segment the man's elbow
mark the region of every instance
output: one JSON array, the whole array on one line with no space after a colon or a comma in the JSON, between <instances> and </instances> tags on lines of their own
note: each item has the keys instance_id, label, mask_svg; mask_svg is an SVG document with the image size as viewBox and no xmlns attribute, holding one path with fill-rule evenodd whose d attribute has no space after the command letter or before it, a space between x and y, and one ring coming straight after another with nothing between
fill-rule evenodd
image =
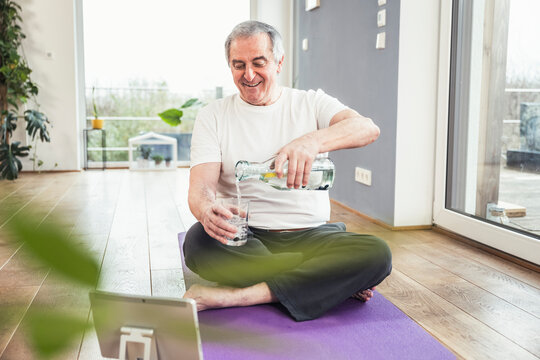
<instances>
[{"instance_id":1,"label":"man's elbow","mask_svg":"<svg viewBox=\"0 0 540 360\"><path fill-rule=\"evenodd\" d=\"M368 125L365 129L365 133L364 138L365 144L363 145L367 145L373 143L379 137L380 133L380 129L372 120L368 118Z\"/></svg>"},{"instance_id":2,"label":"man's elbow","mask_svg":"<svg viewBox=\"0 0 540 360\"><path fill-rule=\"evenodd\" d=\"M377 125L373 124L372 126L371 133L371 142L373 142L378 139L378 138L380 134L380 129Z\"/></svg>"}]
</instances>

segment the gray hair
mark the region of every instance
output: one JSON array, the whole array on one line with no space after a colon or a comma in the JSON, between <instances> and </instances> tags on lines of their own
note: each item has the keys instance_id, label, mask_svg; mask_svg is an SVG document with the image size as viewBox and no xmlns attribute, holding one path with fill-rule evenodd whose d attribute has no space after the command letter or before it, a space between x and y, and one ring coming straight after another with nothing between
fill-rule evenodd
<instances>
[{"instance_id":1,"label":"gray hair","mask_svg":"<svg viewBox=\"0 0 540 360\"><path fill-rule=\"evenodd\" d=\"M225 44L225 52L228 65L230 62L230 51L231 43L238 38L246 38L262 33L266 33L271 40L274 59L278 64L284 54L283 40L280 34L275 28L268 24L257 21L246 21L235 26L227 38Z\"/></svg>"}]
</instances>

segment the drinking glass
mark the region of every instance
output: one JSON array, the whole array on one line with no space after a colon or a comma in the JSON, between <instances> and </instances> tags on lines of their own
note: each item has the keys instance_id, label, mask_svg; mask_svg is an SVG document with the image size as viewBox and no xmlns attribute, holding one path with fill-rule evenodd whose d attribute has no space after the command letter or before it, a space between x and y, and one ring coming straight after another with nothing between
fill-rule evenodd
<instances>
[{"instance_id":1,"label":"drinking glass","mask_svg":"<svg viewBox=\"0 0 540 360\"><path fill-rule=\"evenodd\" d=\"M234 238L227 238L227 245L232 246L239 246L243 245L247 242L248 236L248 224L249 202L248 200L240 200L239 202L237 198L222 198L221 201L221 205L226 208L233 213L233 218L226 220L231 224L237 227L237 232Z\"/></svg>"}]
</instances>

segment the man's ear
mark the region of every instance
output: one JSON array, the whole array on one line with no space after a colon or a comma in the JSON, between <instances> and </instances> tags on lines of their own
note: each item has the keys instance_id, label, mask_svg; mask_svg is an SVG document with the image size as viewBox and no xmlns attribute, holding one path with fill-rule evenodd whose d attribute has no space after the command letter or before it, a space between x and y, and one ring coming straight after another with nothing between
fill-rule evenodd
<instances>
[{"instance_id":1,"label":"man's ear","mask_svg":"<svg viewBox=\"0 0 540 360\"><path fill-rule=\"evenodd\" d=\"M283 55L278 63L277 69L277 73L280 73L281 72L284 59L284 55Z\"/></svg>"}]
</instances>

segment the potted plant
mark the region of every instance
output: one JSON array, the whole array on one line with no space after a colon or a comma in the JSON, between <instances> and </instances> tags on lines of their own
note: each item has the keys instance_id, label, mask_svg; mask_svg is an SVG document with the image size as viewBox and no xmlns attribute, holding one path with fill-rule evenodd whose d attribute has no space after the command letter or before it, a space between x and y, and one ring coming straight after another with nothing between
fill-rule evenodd
<instances>
[{"instance_id":1,"label":"potted plant","mask_svg":"<svg viewBox=\"0 0 540 360\"><path fill-rule=\"evenodd\" d=\"M95 100L95 87L92 87L92 97L93 111L94 119L92 119L92 128L95 129L102 129L104 120L103 119L99 119L99 117Z\"/></svg>"},{"instance_id":2,"label":"potted plant","mask_svg":"<svg viewBox=\"0 0 540 360\"><path fill-rule=\"evenodd\" d=\"M21 117L26 121L26 132L35 143L34 149L37 149L37 140L44 142L50 142L49 133L47 127L49 121L46 115L40 112L36 97L38 93L38 87L30 78L31 71L21 49L22 41L25 37L20 25L21 19L20 13L21 7L13 1L7 0L0 2L0 37L1 41L0 52L0 179L15 180L22 168L21 157L27 157L31 146L21 146L19 142L12 139L13 132L17 126L17 122ZM28 109L27 99L31 99L38 110ZM19 107L25 103L24 115L19 115ZM34 159L37 159L36 150L34 150Z\"/></svg>"},{"instance_id":3,"label":"potted plant","mask_svg":"<svg viewBox=\"0 0 540 360\"><path fill-rule=\"evenodd\" d=\"M156 166L159 166L164 159L163 155L157 154L153 156L152 157L153 161L154 160Z\"/></svg>"},{"instance_id":4,"label":"potted plant","mask_svg":"<svg viewBox=\"0 0 540 360\"><path fill-rule=\"evenodd\" d=\"M140 152L141 157L138 162L139 167L146 168L150 167L149 166L149 160L152 149L150 146L144 145L142 145L138 147L139 154Z\"/></svg>"},{"instance_id":5,"label":"potted plant","mask_svg":"<svg viewBox=\"0 0 540 360\"><path fill-rule=\"evenodd\" d=\"M166 156L168 157L165 157L165 163L166 167L170 167L171 162L172 158L170 156Z\"/></svg>"}]
</instances>

